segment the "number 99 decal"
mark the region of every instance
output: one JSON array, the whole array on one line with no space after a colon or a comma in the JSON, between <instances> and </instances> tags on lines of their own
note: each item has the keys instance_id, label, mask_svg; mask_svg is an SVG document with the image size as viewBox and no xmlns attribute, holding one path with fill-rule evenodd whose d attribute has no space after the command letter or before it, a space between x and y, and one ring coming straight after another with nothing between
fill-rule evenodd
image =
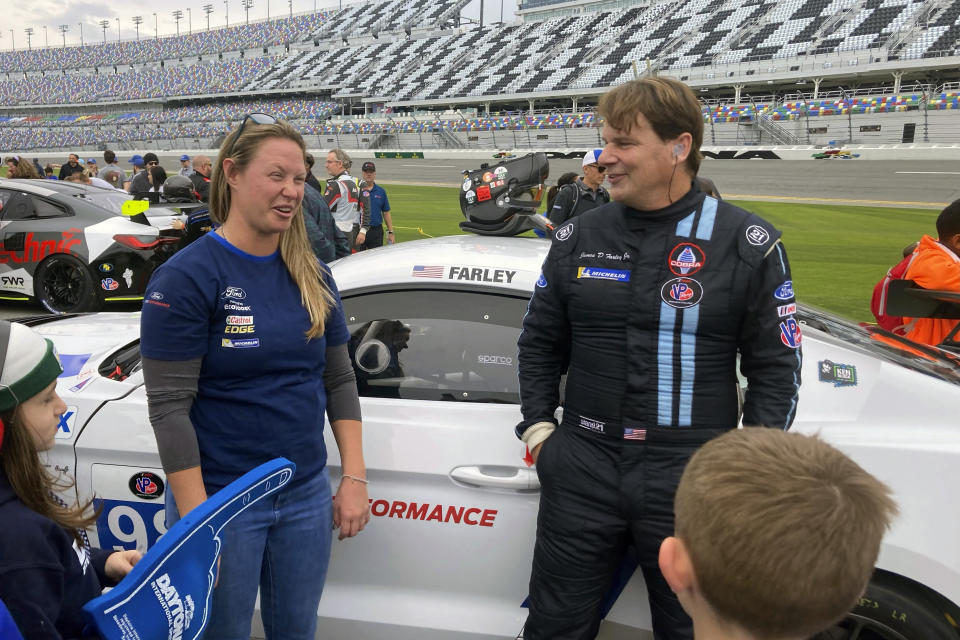
<instances>
[{"instance_id":1,"label":"number 99 decal","mask_svg":"<svg viewBox=\"0 0 960 640\"><path fill-rule=\"evenodd\" d=\"M143 551L155 544L159 537L166 532L165 523L164 505L155 503L130 502L113 500L95 500L95 506L102 509L96 521L96 526L100 547L104 549L136 549Z\"/></svg>"}]
</instances>

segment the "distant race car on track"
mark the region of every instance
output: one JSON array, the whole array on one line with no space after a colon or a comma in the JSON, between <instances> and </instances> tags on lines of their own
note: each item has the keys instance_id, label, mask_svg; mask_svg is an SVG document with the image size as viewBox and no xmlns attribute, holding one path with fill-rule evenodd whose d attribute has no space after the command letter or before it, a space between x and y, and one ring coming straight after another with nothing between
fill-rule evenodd
<instances>
[{"instance_id":1,"label":"distant race car on track","mask_svg":"<svg viewBox=\"0 0 960 640\"><path fill-rule=\"evenodd\" d=\"M349 347L360 389L373 520L358 538L336 543L318 617L324 639L516 638L523 627L540 487L536 469L512 429L520 419L516 344L523 316L549 244L539 239L478 236L455 236L408 242L358 254L333 264L352 338ZM957 470L960 465L960 430L951 408L960 405L960 360L941 350L909 347L904 341L801 306L785 318L784 340L804 341L803 383L794 431L820 434L894 489L901 513L885 539L872 584L849 617L821 637L833 640L958 640L954 621L960 621L960 511L956 507ZM36 318L29 323L55 342L66 368L57 386L68 407L48 459L52 468L75 479L80 501L95 495L103 507L90 541L106 548L147 548L164 532L165 481L148 416L139 349L139 313ZM643 576L628 562L610 596L600 638L652 638ZM329 426L325 430L334 484L342 470ZM304 416L304 423L290 428L313 428L314 416Z\"/></svg>"},{"instance_id":2,"label":"distant race car on track","mask_svg":"<svg viewBox=\"0 0 960 640\"><path fill-rule=\"evenodd\" d=\"M169 226L170 211L160 211L166 218L159 220L143 215L132 217L121 215L122 204L132 197L122 192L58 181L0 179L0 292L0 300L36 300L51 312L64 313L96 310L105 302L140 300L153 270L175 252L180 233L161 229Z\"/></svg>"}]
</instances>

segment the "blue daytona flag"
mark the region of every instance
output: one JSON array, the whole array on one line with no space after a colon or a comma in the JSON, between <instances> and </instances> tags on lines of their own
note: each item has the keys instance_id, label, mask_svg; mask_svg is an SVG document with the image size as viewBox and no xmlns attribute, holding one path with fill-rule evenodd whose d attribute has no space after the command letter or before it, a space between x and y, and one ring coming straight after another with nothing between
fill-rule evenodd
<instances>
[{"instance_id":1,"label":"blue daytona flag","mask_svg":"<svg viewBox=\"0 0 960 640\"><path fill-rule=\"evenodd\" d=\"M231 483L193 510L167 531L122 581L111 591L92 600L82 608L92 631L104 640L196 640L207 626L221 545L220 532L233 518L258 501L287 485L295 473L296 464L284 458L277 458L254 469Z\"/></svg>"}]
</instances>

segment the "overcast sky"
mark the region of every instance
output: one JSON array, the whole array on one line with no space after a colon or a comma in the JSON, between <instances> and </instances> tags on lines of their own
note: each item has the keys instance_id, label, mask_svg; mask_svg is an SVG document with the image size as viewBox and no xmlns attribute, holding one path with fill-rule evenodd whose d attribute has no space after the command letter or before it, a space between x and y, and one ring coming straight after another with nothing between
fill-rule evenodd
<instances>
[{"instance_id":1,"label":"overcast sky","mask_svg":"<svg viewBox=\"0 0 960 640\"><path fill-rule=\"evenodd\" d=\"M4 2L3 10L5 18L0 29L0 50L25 49L27 44L26 28L33 28L31 42L33 47L62 46L64 41L59 26L66 25L68 29L65 35L67 46L80 45L82 33L84 43L103 42L104 32L99 23L105 19L110 21L105 37L109 40L117 40L117 18L120 18L120 38L131 39L137 37L132 17L139 14L143 20L139 29L141 38L155 36L155 25L160 36L176 34L176 25L172 12L178 9L183 13L179 26L181 34L187 32L191 22L194 30L206 29L206 19L202 6L211 4L214 10L210 15L210 24L212 28L225 26L228 12L230 25L246 20L241 0L228 0L228 6L221 0L172 0L164 2L150 0L140 3L99 0L30 0L26 2ZM254 0L249 13L250 20L264 19L270 16L289 15L291 5L289 0ZM311 12L314 8L339 7L339 0L292 0L293 13ZM501 0L484 0L485 23L500 20ZM511 21L517 0L503 0L504 20ZM481 0L473 0L464 12L465 16L478 18Z\"/></svg>"}]
</instances>

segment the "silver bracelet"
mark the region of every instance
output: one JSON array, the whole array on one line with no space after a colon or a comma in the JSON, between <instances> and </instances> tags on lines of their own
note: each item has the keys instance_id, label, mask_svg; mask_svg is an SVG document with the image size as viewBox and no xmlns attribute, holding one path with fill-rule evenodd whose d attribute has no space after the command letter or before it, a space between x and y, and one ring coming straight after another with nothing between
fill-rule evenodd
<instances>
[{"instance_id":1,"label":"silver bracelet","mask_svg":"<svg viewBox=\"0 0 960 640\"><path fill-rule=\"evenodd\" d=\"M355 476L347 474L342 474L342 478L348 478L355 481L360 482L364 484L369 484L369 480Z\"/></svg>"}]
</instances>

